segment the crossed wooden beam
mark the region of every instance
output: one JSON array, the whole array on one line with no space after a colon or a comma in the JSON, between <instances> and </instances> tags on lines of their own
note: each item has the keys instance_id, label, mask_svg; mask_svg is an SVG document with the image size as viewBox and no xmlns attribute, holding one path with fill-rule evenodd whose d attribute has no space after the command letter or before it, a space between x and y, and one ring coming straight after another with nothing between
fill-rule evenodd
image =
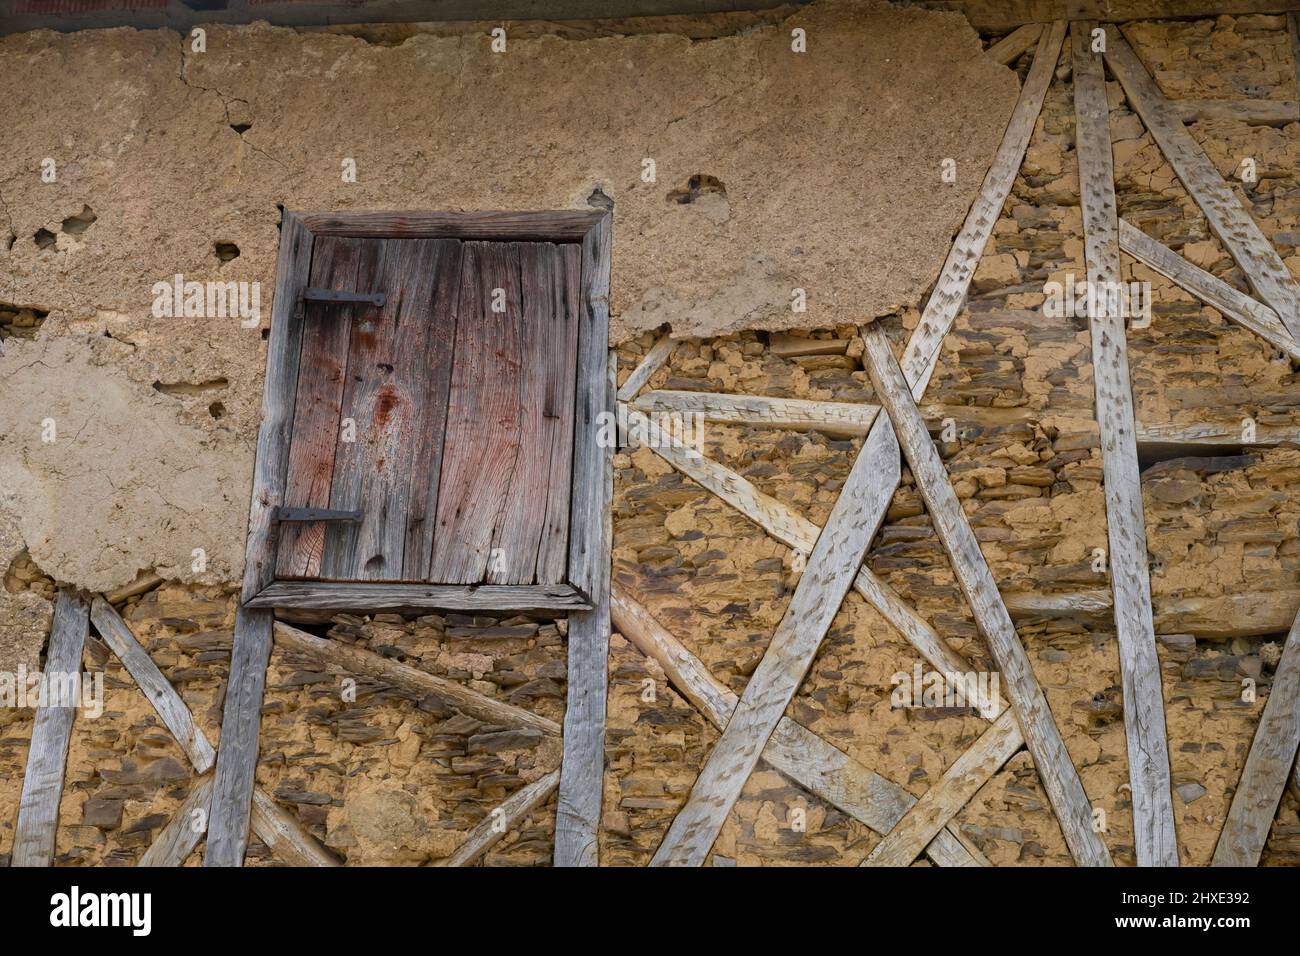
<instances>
[{"instance_id":1,"label":"crossed wooden beam","mask_svg":"<svg viewBox=\"0 0 1300 956\"><path fill-rule=\"evenodd\" d=\"M90 621L148 699L198 775L188 795L139 861L139 866L181 866L206 835L214 785L215 752L187 706L108 600L102 594L89 601L65 588L57 597L46 670L55 674L79 673ZM422 697L433 696L469 715L499 726L534 729L558 737L562 728L555 722L438 676L349 645L316 637L279 621L274 623L276 643L284 650L311 658L329 670L375 679ZM73 707L40 707L37 712L21 798L12 859L14 866L49 866L53 860L68 745L75 715ZM339 866L339 861L260 787L253 788L250 828L281 862L295 866ZM466 866L472 864L553 793L559 782L558 768L514 793L470 831L462 845L438 866Z\"/></svg>"},{"instance_id":2,"label":"crossed wooden beam","mask_svg":"<svg viewBox=\"0 0 1300 956\"><path fill-rule=\"evenodd\" d=\"M1066 23L1023 29L1000 42L997 57L1006 63L1037 42L1036 56L995 160L899 364L879 328L866 333L866 364L887 419L874 406L676 392L638 393L672 351L668 337L661 338L618 393L628 422L663 459L750 517L785 544L812 555L772 643L737 704L718 700L704 713L724 731L651 865L701 865L759 756L785 770L769 752L789 722L780 716L800 684L849 585L855 586L941 672L965 671L958 656L885 585L860 565L898 480L896 435L981 631L1002 674L1019 727L995 725L887 832L867 863L909 863L1021 744L1027 743L1076 863L1108 866L1110 855L1093 829L1091 808L989 570L936 452L917 406L936 364L939 348L964 301L971 276L1013 183L1065 36ZM1086 258L1090 283L1118 282L1120 248L1199 296L1294 359L1300 360L1300 299L1285 267L1181 124L1189 118L1166 102L1119 32L1106 28L1105 56L1136 109L1263 302L1248 298L1117 217L1101 55L1092 50L1093 21L1074 23L1072 51ZM1106 492L1112 590L1124 693L1136 850L1139 865L1178 865L1162 693L1155 645L1132 396L1122 316L1101 311L1091 318L1094 373ZM711 420L783 425L867 436L825 529L816 528L730 470L675 443L642 414L663 409L701 413ZM1297 617L1215 856L1215 863L1256 863L1300 741L1300 622ZM629 594L615 598L616 623L635 629ZM646 652L669 639L632 638Z\"/></svg>"}]
</instances>

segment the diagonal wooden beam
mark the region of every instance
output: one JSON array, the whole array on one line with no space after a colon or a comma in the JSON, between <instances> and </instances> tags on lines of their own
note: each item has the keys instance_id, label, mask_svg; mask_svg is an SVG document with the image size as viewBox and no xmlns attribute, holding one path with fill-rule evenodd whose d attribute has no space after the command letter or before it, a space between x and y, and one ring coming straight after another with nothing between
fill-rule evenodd
<instances>
[{"instance_id":1,"label":"diagonal wooden beam","mask_svg":"<svg viewBox=\"0 0 1300 956\"><path fill-rule=\"evenodd\" d=\"M1300 748L1300 616L1296 617L1285 643L1268 698L1212 859L1212 866L1256 866L1269 834L1284 789Z\"/></svg>"},{"instance_id":2,"label":"diagonal wooden beam","mask_svg":"<svg viewBox=\"0 0 1300 956\"><path fill-rule=\"evenodd\" d=\"M1271 308L1245 295L1212 274L1201 269L1125 220L1119 219L1119 243L1122 250L1214 308L1227 318L1248 329L1295 360L1300 362L1300 343L1291 336Z\"/></svg>"},{"instance_id":3,"label":"diagonal wooden beam","mask_svg":"<svg viewBox=\"0 0 1300 956\"><path fill-rule=\"evenodd\" d=\"M888 428L873 427L854 463L774 635L686 801L650 863L654 865L701 865L772 733L805 676L820 645L854 579L900 477L897 442Z\"/></svg>"},{"instance_id":4,"label":"diagonal wooden beam","mask_svg":"<svg viewBox=\"0 0 1300 956\"><path fill-rule=\"evenodd\" d=\"M783 717L763 750L762 759L779 772L880 834L892 829L916 801L904 788L872 771L842 751L789 718ZM723 729L740 699L710 673L706 666L671 634L622 586L615 582L611 598L612 620L616 630L663 668L673 686L715 726ZM939 866L985 866L989 862L955 832L940 826L925 852Z\"/></svg>"},{"instance_id":5,"label":"diagonal wooden beam","mask_svg":"<svg viewBox=\"0 0 1300 956\"><path fill-rule=\"evenodd\" d=\"M559 735L562 729L558 723L515 706L486 696L454 682L353 646L315 636L281 621L276 621L273 628L276 648L305 656L332 670L363 676L388 683L422 697L432 696L472 716L491 724L517 728L534 729L550 735Z\"/></svg>"},{"instance_id":6,"label":"diagonal wooden beam","mask_svg":"<svg viewBox=\"0 0 1300 956\"><path fill-rule=\"evenodd\" d=\"M1079 165L1097 418L1100 432L1110 558L1109 562L1121 675L1136 854L1139 866L1178 866L1178 858L1160 666L1156 649L1134 409L1126 344L1125 320L1117 298L1121 281L1117 215L1105 80L1100 56L1091 51L1091 33L1097 21L1077 21L1071 26L1076 125L1076 153Z\"/></svg>"},{"instance_id":7,"label":"diagonal wooden beam","mask_svg":"<svg viewBox=\"0 0 1300 956\"><path fill-rule=\"evenodd\" d=\"M1241 268L1253 290L1263 302L1272 307L1293 337L1300 341L1300 291L1280 257L1178 117L1134 51L1114 25L1106 25L1106 61L1121 84L1129 100L1176 173L1205 216L1212 231Z\"/></svg>"},{"instance_id":8,"label":"diagonal wooden beam","mask_svg":"<svg viewBox=\"0 0 1300 956\"><path fill-rule=\"evenodd\" d=\"M947 769L939 781L919 799L887 834L862 864L866 866L909 866L925 846L975 795L1020 748L1023 741L1014 711L1007 709L990 728Z\"/></svg>"},{"instance_id":9,"label":"diagonal wooden beam","mask_svg":"<svg viewBox=\"0 0 1300 956\"><path fill-rule=\"evenodd\" d=\"M338 859L331 853L304 828L294 815L283 808L260 787L254 787L251 814L251 829L261 841L281 862L294 867L337 867L341 865Z\"/></svg>"},{"instance_id":10,"label":"diagonal wooden beam","mask_svg":"<svg viewBox=\"0 0 1300 956\"><path fill-rule=\"evenodd\" d=\"M651 377L670 357L677 343L667 332L660 336L617 392L617 400L628 401L637 395Z\"/></svg>"},{"instance_id":11,"label":"diagonal wooden beam","mask_svg":"<svg viewBox=\"0 0 1300 956\"><path fill-rule=\"evenodd\" d=\"M514 793L470 831L465 841L448 857L434 865L448 867L466 867L476 861L530 813L546 802L559 785L560 771L555 770Z\"/></svg>"},{"instance_id":12,"label":"diagonal wooden beam","mask_svg":"<svg viewBox=\"0 0 1300 956\"><path fill-rule=\"evenodd\" d=\"M866 364L877 395L892 422L940 540L948 554L955 575L1002 675L1002 683L1016 713L1024 737L1076 863L1083 865L1111 865L1110 853L1092 828L1092 809L1050 710L975 537L928 432L904 374L895 359L883 329L877 326L866 333Z\"/></svg>"},{"instance_id":13,"label":"diagonal wooden beam","mask_svg":"<svg viewBox=\"0 0 1300 956\"><path fill-rule=\"evenodd\" d=\"M17 867L46 867L51 865L55 852L59 809L64 783L67 753L78 701L73 700L69 706L49 706L45 701L37 708L23 781L10 865ZM87 606L83 598L64 588L57 595L44 672L47 679L47 692L56 685L60 698L74 674L79 684L84 646L88 631Z\"/></svg>"},{"instance_id":14,"label":"diagonal wooden beam","mask_svg":"<svg viewBox=\"0 0 1300 956\"><path fill-rule=\"evenodd\" d=\"M205 835L213 784L213 774L205 773L195 781L188 795L140 859L137 867L178 867L183 865Z\"/></svg>"},{"instance_id":15,"label":"diagonal wooden beam","mask_svg":"<svg viewBox=\"0 0 1300 956\"><path fill-rule=\"evenodd\" d=\"M1042 33L1043 25L1039 23L1032 23L1021 26L989 47L985 52L993 60L1004 65L1008 65L1037 43Z\"/></svg>"}]
</instances>

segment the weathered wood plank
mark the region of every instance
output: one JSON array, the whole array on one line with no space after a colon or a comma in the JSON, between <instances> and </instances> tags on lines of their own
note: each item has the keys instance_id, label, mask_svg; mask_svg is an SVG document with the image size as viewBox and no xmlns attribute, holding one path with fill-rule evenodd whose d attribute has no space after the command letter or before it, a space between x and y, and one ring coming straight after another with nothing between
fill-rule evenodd
<instances>
[{"instance_id":1,"label":"weathered wood plank","mask_svg":"<svg viewBox=\"0 0 1300 956\"><path fill-rule=\"evenodd\" d=\"M487 582L494 584L527 584L536 580L540 546L550 531L563 530L567 539L577 341L577 295L566 302L566 270L561 247L548 243L531 243L518 245L522 303L514 317L519 351L520 378L515 429L517 448L508 488L492 535L491 554L500 560L488 561ZM563 577L567 540L563 540L552 550L550 574L554 581ZM569 244L571 277L580 282L579 249Z\"/></svg>"},{"instance_id":2,"label":"weathered wood plank","mask_svg":"<svg viewBox=\"0 0 1300 956\"><path fill-rule=\"evenodd\" d=\"M677 343L665 332L655 342L618 391L617 396L618 401L627 401L635 397L647 383L650 378L670 357Z\"/></svg>"},{"instance_id":3,"label":"weathered wood plank","mask_svg":"<svg viewBox=\"0 0 1300 956\"><path fill-rule=\"evenodd\" d=\"M1297 0L926 0L925 6L959 12L966 16L971 25L982 31L998 32L1011 29L1023 23L1045 21L1064 18L1109 20L1113 21L1213 17L1221 15L1264 13L1280 13L1292 8Z\"/></svg>"},{"instance_id":4,"label":"weathered wood plank","mask_svg":"<svg viewBox=\"0 0 1300 956\"><path fill-rule=\"evenodd\" d=\"M879 400L887 411L940 540L950 558L953 571L1001 673L1003 687L1015 709L1024 737L1075 861L1081 865L1111 865L1109 853L1093 829L1091 807L1030 664L1001 599L991 573L932 442L903 372L895 359L883 329L877 327L866 332L866 364Z\"/></svg>"},{"instance_id":5,"label":"weathered wood plank","mask_svg":"<svg viewBox=\"0 0 1300 956\"><path fill-rule=\"evenodd\" d=\"M570 527L569 581L591 598L592 610L570 614L568 634L568 675L562 763L557 808L554 859L555 866L597 865L599 828L604 775L604 749L610 622L609 591L612 539L612 442L601 442L602 427L614 411L616 361L608 348L608 307L612 238L612 213L606 212L583 240L581 304L579 326L572 499Z\"/></svg>"},{"instance_id":6,"label":"weathered wood plank","mask_svg":"<svg viewBox=\"0 0 1300 956\"><path fill-rule=\"evenodd\" d=\"M337 867L341 865L339 860L331 853L313 836L305 830L295 816L281 807L273 798L260 788L254 788L251 812L251 828L258 838L284 864L295 867Z\"/></svg>"},{"instance_id":7,"label":"weathered wood plank","mask_svg":"<svg viewBox=\"0 0 1300 956\"><path fill-rule=\"evenodd\" d=\"M80 695L68 706L40 706L36 711L23 781L10 864L16 867L45 867L51 865L55 851L59 809L64 783L67 752ZM71 688L69 675L76 675L79 689L82 657L88 630L87 606L84 599L65 588L58 593L44 668L47 677L58 679L59 704L67 701L63 694Z\"/></svg>"},{"instance_id":8,"label":"weathered wood plank","mask_svg":"<svg viewBox=\"0 0 1300 956\"><path fill-rule=\"evenodd\" d=\"M567 569L574 445L574 422L576 399L577 334L581 299L581 246L569 244L558 247L559 261L554 271L550 310L557 332L549 337L547 348L552 368L543 409L544 419L550 426L546 511L536 561L536 581L540 584L556 584L566 579Z\"/></svg>"},{"instance_id":9,"label":"weathered wood plank","mask_svg":"<svg viewBox=\"0 0 1300 956\"><path fill-rule=\"evenodd\" d=\"M176 810L138 862L138 867L181 867L203 839L206 832L213 784L213 774L205 773L194 781L189 794Z\"/></svg>"},{"instance_id":10,"label":"weathered wood plank","mask_svg":"<svg viewBox=\"0 0 1300 956\"><path fill-rule=\"evenodd\" d=\"M665 412L683 415L701 414L706 421L733 424L759 425L804 430L817 430L829 435L862 435L868 431L878 411L877 405L776 398L770 397L667 390L656 390L642 394L630 403L631 407L650 414Z\"/></svg>"},{"instance_id":11,"label":"weathered wood plank","mask_svg":"<svg viewBox=\"0 0 1300 956\"><path fill-rule=\"evenodd\" d=\"M499 525L502 506L511 491L519 458L521 401L521 326L520 246L513 243L466 243L458 309L460 321L450 389L442 476L429 580L447 583L474 583L486 581L489 567L505 556L492 554L494 534Z\"/></svg>"},{"instance_id":12,"label":"weathered wood plank","mask_svg":"<svg viewBox=\"0 0 1300 956\"><path fill-rule=\"evenodd\" d=\"M137 579L129 584L103 594L104 598L111 604L117 604L125 601L130 597L145 593L163 582L163 578L158 574L151 572L144 572Z\"/></svg>"},{"instance_id":13,"label":"weathered wood plank","mask_svg":"<svg viewBox=\"0 0 1300 956\"><path fill-rule=\"evenodd\" d=\"M1288 777L1296 763L1300 739L1300 616L1297 616L1284 645L1266 704L1212 859L1213 866L1256 866L1267 839Z\"/></svg>"},{"instance_id":14,"label":"weathered wood plank","mask_svg":"<svg viewBox=\"0 0 1300 956\"><path fill-rule=\"evenodd\" d=\"M1242 293L1208 272L1199 268L1122 218L1119 222L1119 240L1121 249L1148 267L1164 276L1217 310L1225 317L1250 330L1295 360L1300 362L1300 345L1285 328L1272 309Z\"/></svg>"},{"instance_id":15,"label":"weathered wood plank","mask_svg":"<svg viewBox=\"0 0 1300 956\"><path fill-rule=\"evenodd\" d=\"M1172 100L1169 104L1172 111L1182 122L1187 123L1205 120L1234 120L1252 125L1283 126L1300 120L1300 102L1292 100L1263 100L1259 99L1223 100L1196 99L1192 100Z\"/></svg>"},{"instance_id":16,"label":"weathered wood plank","mask_svg":"<svg viewBox=\"0 0 1300 956\"><path fill-rule=\"evenodd\" d=\"M298 214L313 233L320 236L344 236L385 239L390 238L415 239L421 238L490 241L580 241L601 219L603 212L584 210L559 210L536 212L495 211L466 213L405 211L373 211L351 212L310 211Z\"/></svg>"},{"instance_id":17,"label":"weathered wood plank","mask_svg":"<svg viewBox=\"0 0 1300 956\"><path fill-rule=\"evenodd\" d=\"M227 684L219 749L216 761L215 777L204 866L241 866L247 845L250 812L259 744L260 715L271 644L272 616L270 610L241 607L237 608L230 673Z\"/></svg>"},{"instance_id":18,"label":"weathered wood plank","mask_svg":"<svg viewBox=\"0 0 1300 956\"><path fill-rule=\"evenodd\" d=\"M988 730L949 767L937 783L918 800L886 835L861 865L867 866L909 866L925 847L1019 749L1023 741L1014 711L1006 710Z\"/></svg>"},{"instance_id":19,"label":"weathered wood plank","mask_svg":"<svg viewBox=\"0 0 1300 956\"><path fill-rule=\"evenodd\" d=\"M309 302L301 310L303 324L301 354L283 502L286 507L327 507L335 464L335 450L340 438L340 421L348 361L348 346L353 316L352 307ZM324 237L313 243L310 285L344 291L356 291L361 240ZM282 525L278 530L276 574L283 577L314 576L318 573L325 539L325 525L321 523Z\"/></svg>"},{"instance_id":20,"label":"weathered wood plank","mask_svg":"<svg viewBox=\"0 0 1300 956\"><path fill-rule=\"evenodd\" d=\"M341 582L316 582L282 581L273 583L252 600L245 602L247 607L266 608L308 608L334 610L369 610L415 608L552 613L591 610L592 604L568 584L512 586L496 585L467 586Z\"/></svg>"},{"instance_id":21,"label":"weathered wood plank","mask_svg":"<svg viewBox=\"0 0 1300 956\"><path fill-rule=\"evenodd\" d=\"M276 536L279 529L271 520L274 509L283 503L304 325L294 319L300 292L308 283L313 241L312 234L298 215L286 212L282 220L264 390L263 411L256 453L242 594L246 600L261 591L274 577Z\"/></svg>"},{"instance_id":22,"label":"weathered wood plank","mask_svg":"<svg viewBox=\"0 0 1300 956\"><path fill-rule=\"evenodd\" d=\"M851 340L838 338L818 338L781 332L773 332L769 334L768 349L772 354L787 358L827 355L842 355L846 353Z\"/></svg>"},{"instance_id":23,"label":"weathered wood plank","mask_svg":"<svg viewBox=\"0 0 1300 956\"><path fill-rule=\"evenodd\" d=\"M489 813L470 832L463 843L448 857L434 865L448 867L465 867L471 865L531 813L546 802L559 785L560 771L555 770L514 793L499 806Z\"/></svg>"},{"instance_id":24,"label":"weathered wood plank","mask_svg":"<svg viewBox=\"0 0 1300 956\"><path fill-rule=\"evenodd\" d=\"M204 775L212 766L216 757L213 749L193 720L189 709L113 607L101 596L94 599L91 606L90 617L101 638L119 658L130 675L148 699L198 773Z\"/></svg>"},{"instance_id":25,"label":"weathered wood plank","mask_svg":"<svg viewBox=\"0 0 1300 956\"><path fill-rule=\"evenodd\" d=\"M1161 149L1167 160L1206 218L1208 225L1241 269L1257 296L1274 310L1294 338L1300 339L1300 289L1268 240L1202 150L1188 132L1128 43L1114 25L1106 26L1106 62L1123 87L1129 101Z\"/></svg>"},{"instance_id":26,"label":"weathered wood plank","mask_svg":"<svg viewBox=\"0 0 1300 956\"><path fill-rule=\"evenodd\" d=\"M653 858L652 865L702 865L727 816L810 665L860 567L900 478L899 450L886 421L878 418L856 459L827 522L809 556L804 573L770 643L692 789L685 806L678 813Z\"/></svg>"},{"instance_id":27,"label":"weathered wood plank","mask_svg":"<svg viewBox=\"0 0 1300 956\"><path fill-rule=\"evenodd\" d=\"M1139 866L1178 866L1178 858L1160 666L1156 650L1134 408L1126 346L1125 320L1107 290L1118 290L1121 279L1117 210L1104 73L1100 56L1089 49L1096 21L1075 21L1071 27L1076 126L1076 149L1081 187L1087 278L1092 295L1089 310L1097 417L1100 430L1111 578L1122 685L1136 855Z\"/></svg>"},{"instance_id":28,"label":"weathered wood plank","mask_svg":"<svg viewBox=\"0 0 1300 956\"><path fill-rule=\"evenodd\" d=\"M458 683L341 642L320 638L278 621L274 625L275 646L281 650L308 657L326 667L342 673L366 677L391 684L422 698L428 696L435 697L469 715L493 725L537 730L550 735L560 735L561 727L557 723L510 704L485 696Z\"/></svg>"},{"instance_id":29,"label":"weathered wood plank","mask_svg":"<svg viewBox=\"0 0 1300 956\"><path fill-rule=\"evenodd\" d=\"M1042 24L1026 24L1019 27L989 47L985 52L992 59L1001 64L1008 65L1037 43L1042 33Z\"/></svg>"},{"instance_id":30,"label":"weathered wood plank","mask_svg":"<svg viewBox=\"0 0 1300 956\"><path fill-rule=\"evenodd\" d=\"M800 785L881 834L890 831L916 801L905 789L872 771L793 720L783 717L762 751L762 759ZM673 686L717 728L724 728L740 699L710 673L703 663L673 636L620 584L614 583L611 598L612 623L619 633L662 667ZM987 861L975 859L953 832L941 827L925 852L940 866L987 865Z\"/></svg>"}]
</instances>

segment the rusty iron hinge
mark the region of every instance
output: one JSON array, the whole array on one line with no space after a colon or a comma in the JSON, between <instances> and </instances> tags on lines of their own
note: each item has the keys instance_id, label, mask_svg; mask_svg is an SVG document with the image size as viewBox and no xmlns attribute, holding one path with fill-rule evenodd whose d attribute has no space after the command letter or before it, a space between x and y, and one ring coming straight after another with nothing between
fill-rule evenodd
<instances>
[{"instance_id":1,"label":"rusty iron hinge","mask_svg":"<svg viewBox=\"0 0 1300 956\"><path fill-rule=\"evenodd\" d=\"M272 522L339 522L356 523L362 520L362 510L346 510L322 508L277 506L272 513Z\"/></svg>"}]
</instances>

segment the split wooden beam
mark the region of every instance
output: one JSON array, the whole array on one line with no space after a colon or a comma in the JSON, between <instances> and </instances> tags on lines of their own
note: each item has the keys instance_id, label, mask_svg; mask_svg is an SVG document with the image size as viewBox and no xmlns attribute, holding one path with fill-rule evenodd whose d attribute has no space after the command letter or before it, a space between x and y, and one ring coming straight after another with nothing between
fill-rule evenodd
<instances>
[{"instance_id":1,"label":"split wooden beam","mask_svg":"<svg viewBox=\"0 0 1300 956\"><path fill-rule=\"evenodd\" d=\"M876 832L889 833L917 801L904 788L874 772L795 721L783 716L762 751L762 759L770 766ZM660 664L672 685L716 727L724 728L740 699L710 673L706 666L670 633L619 583L612 587L612 622L616 630L648 657ZM941 825L923 850L939 866L989 866L983 855L957 832Z\"/></svg>"},{"instance_id":2,"label":"split wooden beam","mask_svg":"<svg viewBox=\"0 0 1300 956\"><path fill-rule=\"evenodd\" d=\"M949 556L955 576L1002 675L1002 684L1013 706L1028 747L1076 863L1098 867L1111 864L1110 854L1093 829L1091 806L1024 649L1016 633L989 568L924 423L904 373L896 361L884 331L877 327L866 333L866 364L878 398L887 412L941 542Z\"/></svg>"},{"instance_id":3,"label":"split wooden beam","mask_svg":"<svg viewBox=\"0 0 1300 956\"><path fill-rule=\"evenodd\" d=\"M472 829L463 843L450 856L435 865L446 867L467 867L475 862L529 814L546 802L559 785L560 771L555 770L515 792L498 807L488 814Z\"/></svg>"},{"instance_id":4,"label":"split wooden beam","mask_svg":"<svg viewBox=\"0 0 1300 956\"><path fill-rule=\"evenodd\" d=\"M1300 361L1300 343L1291 336L1272 309L1239 291L1217 277L1195 265L1125 220L1119 219L1119 241L1121 249L1148 267L1166 277L1228 318L1259 336L1295 361Z\"/></svg>"},{"instance_id":5,"label":"split wooden beam","mask_svg":"<svg viewBox=\"0 0 1300 956\"><path fill-rule=\"evenodd\" d=\"M1267 701L1212 859L1212 866L1256 866L1266 842L1283 792L1300 748L1300 616L1297 616L1284 645Z\"/></svg>"},{"instance_id":6,"label":"split wooden beam","mask_svg":"<svg viewBox=\"0 0 1300 956\"><path fill-rule=\"evenodd\" d=\"M550 735L559 735L562 729L558 723L515 706L489 697L457 683L408 665L387 659L369 651L340 642L318 637L277 620L274 624L274 643L280 650L304 656L331 670L366 677L393 685L420 697L432 696L470 716L494 725L523 729L534 729Z\"/></svg>"},{"instance_id":7,"label":"split wooden beam","mask_svg":"<svg viewBox=\"0 0 1300 956\"><path fill-rule=\"evenodd\" d=\"M651 376L664 364L671 355L677 343L665 332L655 342L640 362L617 392L617 400L628 401L637 395L646 384Z\"/></svg>"},{"instance_id":8,"label":"split wooden beam","mask_svg":"<svg viewBox=\"0 0 1300 956\"><path fill-rule=\"evenodd\" d=\"M588 597L592 610L572 612L568 618L566 707L563 724L563 749L557 805L553 861L556 866L598 866L598 837L603 796L610 623L609 593L612 547L613 443L597 440L615 410L616 356L608 349L612 214L607 211L582 239L582 305L579 317L574 459L567 580Z\"/></svg>"},{"instance_id":9,"label":"split wooden beam","mask_svg":"<svg viewBox=\"0 0 1300 956\"><path fill-rule=\"evenodd\" d=\"M242 866L247 845L259 743L260 717L272 640L272 610L247 608L242 604L237 607L230 669L227 684L206 848L204 866Z\"/></svg>"},{"instance_id":10,"label":"split wooden beam","mask_svg":"<svg viewBox=\"0 0 1300 956\"><path fill-rule=\"evenodd\" d=\"M1211 229L1241 269L1255 294L1275 311L1294 339L1300 340L1300 290L1278 254L1186 128L1118 28L1107 24L1105 60L1123 87L1129 101L1161 149L1167 160L1206 218Z\"/></svg>"},{"instance_id":11,"label":"split wooden beam","mask_svg":"<svg viewBox=\"0 0 1300 956\"><path fill-rule=\"evenodd\" d=\"M1101 442L1111 581L1122 684L1136 856L1139 866L1178 866L1178 855L1160 665L1156 649L1134 407L1126 342L1125 318L1120 307L1120 251L1108 107L1101 56L1090 49L1097 21L1075 21L1071 28L1076 137L1089 294L1088 305L1097 417Z\"/></svg>"},{"instance_id":12,"label":"split wooden beam","mask_svg":"<svg viewBox=\"0 0 1300 956\"><path fill-rule=\"evenodd\" d=\"M55 853L59 808L65 780L67 753L79 698L68 701L64 696L80 688L83 651L88 632L88 611L85 599L65 588L57 595L44 670L46 696L55 695L60 706L51 706L51 701L43 700L36 712L21 793L10 865L17 867L46 867L51 865Z\"/></svg>"},{"instance_id":13,"label":"split wooden beam","mask_svg":"<svg viewBox=\"0 0 1300 956\"><path fill-rule=\"evenodd\" d=\"M1044 25L1038 23L1022 25L990 46L985 52L990 58L1003 65L1009 65L1038 42Z\"/></svg>"}]
</instances>

